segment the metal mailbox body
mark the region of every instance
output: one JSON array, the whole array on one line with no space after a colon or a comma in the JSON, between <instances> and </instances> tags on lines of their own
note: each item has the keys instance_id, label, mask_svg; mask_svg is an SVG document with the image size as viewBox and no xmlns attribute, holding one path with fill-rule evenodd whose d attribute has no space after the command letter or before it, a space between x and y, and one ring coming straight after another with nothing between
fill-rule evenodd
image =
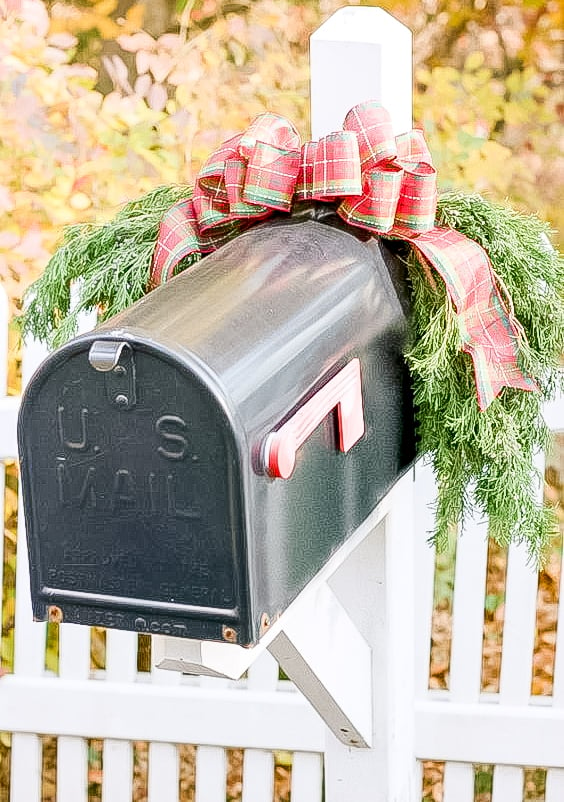
<instances>
[{"instance_id":1,"label":"metal mailbox body","mask_svg":"<svg viewBox=\"0 0 564 802\"><path fill-rule=\"evenodd\" d=\"M105 324L58 349L42 365L28 385L22 404L18 430L34 616L45 620L50 605L60 608L64 621L203 639L256 642L265 623L279 615L374 508L412 459L414 438L409 387L402 357L407 328L407 310L398 279L401 263L377 240L362 241L329 217L322 222L300 216L278 219L249 230ZM360 362L365 434L345 453L338 448L336 414L328 413L297 451L295 467L289 478L273 478L264 466L267 439L355 359Z\"/></svg>"}]
</instances>

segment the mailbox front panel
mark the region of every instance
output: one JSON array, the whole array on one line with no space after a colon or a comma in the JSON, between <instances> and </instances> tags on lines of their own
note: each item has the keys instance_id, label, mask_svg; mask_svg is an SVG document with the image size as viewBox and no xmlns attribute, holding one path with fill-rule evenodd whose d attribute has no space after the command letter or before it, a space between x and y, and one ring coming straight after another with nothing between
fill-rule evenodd
<instances>
[{"instance_id":1,"label":"mailbox front panel","mask_svg":"<svg viewBox=\"0 0 564 802\"><path fill-rule=\"evenodd\" d=\"M240 637L245 602L240 596L244 584L245 559L238 461L225 412L202 381L144 345L99 340L120 354L115 366L98 370L89 361L89 347L97 341L94 337L60 356L56 370L49 361L24 404L20 426L22 434L29 427L42 434L22 449L22 469L33 482L34 492L25 494L35 613L38 618L45 618L45 605L54 605L62 610L62 620L95 625L116 625L141 631L214 638L225 636L225 627L235 629Z\"/></svg>"}]
</instances>

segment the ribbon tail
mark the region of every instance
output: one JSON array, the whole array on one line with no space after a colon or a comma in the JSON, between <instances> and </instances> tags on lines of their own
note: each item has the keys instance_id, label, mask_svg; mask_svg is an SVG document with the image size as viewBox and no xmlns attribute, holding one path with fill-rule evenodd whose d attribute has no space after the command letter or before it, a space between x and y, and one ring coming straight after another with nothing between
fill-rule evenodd
<instances>
[{"instance_id":1,"label":"ribbon tail","mask_svg":"<svg viewBox=\"0 0 564 802\"><path fill-rule=\"evenodd\" d=\"M480 410L484 411L501 392L506 387L528 391L538 390L537 384L522 372L517 363L516 359L506 360L501 364L492 350L477 346L466 342L463 346L463 351L469 354L472 358L476 380L477 399Z\"/></svg>"},{"instance_id":2,"label":"ribbon tail","mask_svg":"<svg viewBox=\"0 0 564 802\"><path fill-rule=\"evenodd\" d=\"M474 368L479 408L484 411L500 393L504 387L533 391L538 389L534 380L523 372L519 365L519 345L522 334L506 307L495 280L488 256L478 243L451 229L434 228L433 230L413 237L405 236L437 271L445 283L448 294L455 308L463 342L462 349L471 356Z\"/></svg>"}]
</instances>

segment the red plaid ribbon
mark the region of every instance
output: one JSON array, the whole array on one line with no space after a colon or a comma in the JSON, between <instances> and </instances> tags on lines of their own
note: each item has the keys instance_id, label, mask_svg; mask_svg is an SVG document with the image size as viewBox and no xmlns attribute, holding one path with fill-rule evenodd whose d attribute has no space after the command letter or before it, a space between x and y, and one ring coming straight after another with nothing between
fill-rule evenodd
<instances>
[{"instance_id":1,"label":"red plaid ribbon","mask_svg":"<svg viewBox=\"0 0 564 802\"><path fill-rule=\"evenodd\" d=\"M537 389L533 379L523 374L518 364L519 330L498 289L489 259L480 245L452 229L435 227L436 198L436 173L422 132L414 130L394 138L389 113L373 100L353 107L346 117L343 130L300 146L300 137L293 125L281 116L270 113L261 114L245 132L227 141L209 158L198 175L192 196L173 206L163 217L153 259L149 286L155 287L173 277L182 258L194 253L209 253L275 211L290 211L293 203L301 200L339 201L337 213L347 222L378 234L408 240L441 275L457 313L463 350L470 354L474 365L479 406L484 410L505 386L526 390Z\"/></svg>"}]
</instances>

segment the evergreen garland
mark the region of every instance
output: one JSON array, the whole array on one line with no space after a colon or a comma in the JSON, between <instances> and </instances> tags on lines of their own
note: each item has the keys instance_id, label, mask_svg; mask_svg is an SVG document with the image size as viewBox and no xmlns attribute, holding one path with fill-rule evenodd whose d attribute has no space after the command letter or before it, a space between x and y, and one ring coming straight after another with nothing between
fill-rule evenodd
<instances>
[{"instance_id":1,"label":"evergreen garland","mask_svg":"<svg viewBox=\"0 0 564 802\"><path fill-rule=\"evenodd\" d=\"M455 314L441 279L431 281L429 268L422 265L413 249L407 259L412 303L412 339L406 358L413 378L420 452L430 456L438 483L435 529L431 536L439 548L444 548L454 527L476 508L489 516L489 533L499 544L526 540L532 561L541 563L556 527L555 514L542 506L538 489L540 478L533 464L534 454L547 446L550 433L542 418L542 403L554 395L560 380L559 359L564 349L564 260L549 246L547 226L535 217L528 217L474 195L447 194L438 199L437 224L451 227L480 243L488 253L495 272L512 303L524 335L520 350L521 367L536 378L540 393L505 388L485 411L479 411L472 361L461 349L462 341ZM109 223L76 225L67 229L61 246L42 275L30 288L24 314L18 319L23 336L31 335L57 348L76 333L78 317L83 310L98 309L102 321L118 313L146 294L151 260L163 212L190 194L190 187L166 185L127 205ZM71 281L80 280L78 296L71 309ZM199 258L191 256L178 266L177 273Z\"/></svg>"},{"instance_id":2,"label":"evergreen garland","mask_svg":"<svg viewBox=\"0 0 564 802\"><path fill-rule=\"evenodd\" d=\"M481 244L488 253L495 272L505 287L525 336L520 349L521 367L535 376L540 392L524 392L506 387L484 412L478 408L471 357L461 351L462 342L455 313L441 281L432 286L413 251L407 261L412 291L412 346L406 356L413 378L420 452L429 454L439 484L433 539L439 548L444 548L454 527L475 509L489 516L489 534L500 544L525 540L533 563L541 564L552 536L558 531L554 512L543 506L539 494L540 476L534 465L534 455L547 447L551 435L541 415L544 401L553 397L561 380L558 361L564 349L564 262L547 240L547 226L537 219L491 203L477 195L448 194L439 198L437 224L452 227Z\"/></svg>"},{"instance_id":3,"label":"evergreen garland","mask_svg":"<svg viewBox=\"0 0 564 802\"><path fill-rule=\"evenodd\" d=\"M100 323L124 310L147 292L151 261L163 215L172 205L191 195L192 187L179 185L169 185L160 187L123 207L112 220L101 224L76 224L66 228L61 245L49 261L43 274L31 286L25 298L23 315L18 320L23 337L32 336L55 349L76 335L80 314L97 309ZM180 262L177 273L199 258L191 257ZM79 281L77 297L71 298L71 283Z\"/></svg>"}]
</instances>

